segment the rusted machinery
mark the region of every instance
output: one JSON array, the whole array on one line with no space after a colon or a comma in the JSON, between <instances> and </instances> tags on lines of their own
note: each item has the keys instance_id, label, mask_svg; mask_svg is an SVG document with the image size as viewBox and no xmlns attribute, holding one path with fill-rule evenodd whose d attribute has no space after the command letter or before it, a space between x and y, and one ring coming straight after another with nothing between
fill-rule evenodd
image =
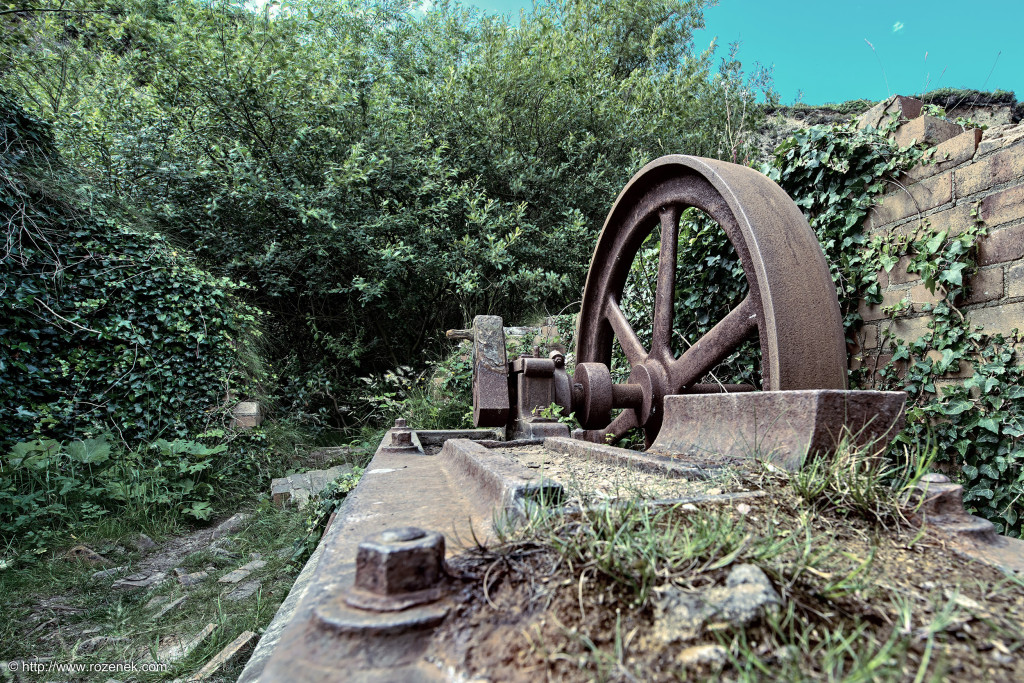
<instances>
[{"instance_id":1,"label":"rusted machinery","mask_svg":"<svg viewBox=\"0 0 1024 683\"><path fill-rule=\"evenodd\" d=\"M583 427L572 436L597 443L614 442L635 426L644 430L647 445L660 452L684 453L688 450L731 449L712 433L741 428L744 442L732 449L763 443L765 430L775 434L772 447L827 448L826 442L836 443L845 427L859 443L883 438L903 409L903 392L848 392L847 365L842 320L834 285L818 240L797 206L776 183L750 168L715 160L672 154L646 165L621 191L598 238L584 290L578 321L575 374L569 379L563 353L554 350L549 357L506 358L502 320L492 316L477 316L472 330L474 369L474 419L477 426L506 428L509 438L531 438L569 434L565 427L541 412L552 403L575 415ZM679 222L682 211L690 206L702 210L724 229L742 264L749 292L742 302L677 359L671 348ZM619 306L630 268L640 247L657 225L662 229L650 349L644 346ZM745 385L700 384L702 378L755 334L760 345L763 394L711 398L706 394L745 394L755 389ZM631 368L626 383L613 384L610 371L613 341L618 342ZM796 391L817 391L814 396L790 394Z\"/></svg>"},{"instance_id":2,"label":"rusted machinery","mask_svg":"<svg viewBox=\"0 0 1024 683\"><path fill-rule=\"evenodd\" d=\"M834 286L816 237L791 199L777 185L751 169L724 162L685 156L666 156L642 168L619 195L598 238L586 284L578 325L575 372L569 377L564 350L508 358L502 319L478 315L471 331L454 335L473 339L475 430L448 432L413 430L401 420L387 435L265 636L240 681L407 681L456 679L434 656L433 629L450 614L452 586L442 560L460 545L487 537L497 515L521 512L536 501L558 502L563 485L507 456L508 445L527 439L563 456L683 480L698 480L739 460L757 458L794 470L804 458L834 449L845 436L860 444L887 443L902 416L904 393L848 391L842 323ZM750 290L744 301L678 358L671 347L679 219L685 207L699 208L722 226L739 257ZM643 241L659 225L662 234L650 349L644 346L619 307L630 266ZM763 388L701 384L705 375L755 333L761 350ZM608 445L638 426L649 446L645 454ZM618 341L631 368L624 384L611 381L613 342ZM552 404L577 416L583 427L570 437L567 427L546 411ZM720 499L761 493L719 494Z\"/></svg>"}]
</instances>

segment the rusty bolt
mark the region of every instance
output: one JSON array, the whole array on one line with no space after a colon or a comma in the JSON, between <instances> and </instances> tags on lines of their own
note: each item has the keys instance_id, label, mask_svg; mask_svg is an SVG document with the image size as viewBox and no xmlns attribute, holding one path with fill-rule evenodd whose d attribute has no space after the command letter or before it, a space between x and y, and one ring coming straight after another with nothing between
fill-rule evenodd
<instances>
[{"instance_id":1,"label":"rusty bolt","mask_svg":"<svg viewBox=\"0 0 1024 683\"><path fill-rule=\"evenodd\" d=\"M357 552L355 588L383 597L401 598L405 594L415 593L436 587L445 575L444 564L445 542L442 534L413 527L404 527L385 531L367 538L360 544Z\"/></svg>"},{"instance_id":2,"label":"rusty bolt","mask_svg":"<svg viewBox=\"0 0 1024 683\"><path fill-rule=\"evenodd\" d=\"M393 431L391 437L391 446L398 448L407 448L412 446L412 435L410 431Z\"/></svg>"},{"instance_id":3,"label":"rusty bolt","mask_svg":"<svg viewBox=\"0 0 1024 683\"><path fill-rule=\"evenodd\" d=\"M402 418L396 418L394 426L397 429L402 429L407 427L406 419Z\"/></svg>"}]
</instances>

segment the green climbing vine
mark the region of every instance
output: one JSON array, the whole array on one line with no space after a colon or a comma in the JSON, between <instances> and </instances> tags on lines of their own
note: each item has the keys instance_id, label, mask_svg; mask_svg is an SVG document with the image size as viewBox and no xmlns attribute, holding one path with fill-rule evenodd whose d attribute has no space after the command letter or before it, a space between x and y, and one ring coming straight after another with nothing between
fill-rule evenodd
<instances>
[{"instance_id":1,"label":"green climbing vine","mask_svg":"<svg viewBox=\"0 0 1024 683\"><path fill-rule=\"evenodd\" d=\"M987 335L979 326L972 326L959 307L969 294L968 278L977 269L976 246L986 227L979 221L957 233L936 229L925 218L900 233L865 235L860 227L875 197L885 190L887 180L920 163L931 163L927 152L918 148L900 149L885 137L892 124L880 130L857 130L852 123L802 129L778 147L770 164L762 170L794 197L818 235L829 262L840 298L848 344L853 345L863 323L857 302L877 305L883 302L877 273L891 271L905 256L908 273L917 275L934 300L917 309L931 317L926 334L910 342L886 331L875 350L861 356L861 366L851 374L851 386L907 391L908 399L906 426L894 446L932 449L937 465L958 476L965 489L965 503L978 514L994 522L1001 533L1021 536L1020 500L1024 491L1024 442L1024 366L1019 365L1019 336ZM883 309L892 319L915 305L907 298Z\"/></svg>"}]
</instances>

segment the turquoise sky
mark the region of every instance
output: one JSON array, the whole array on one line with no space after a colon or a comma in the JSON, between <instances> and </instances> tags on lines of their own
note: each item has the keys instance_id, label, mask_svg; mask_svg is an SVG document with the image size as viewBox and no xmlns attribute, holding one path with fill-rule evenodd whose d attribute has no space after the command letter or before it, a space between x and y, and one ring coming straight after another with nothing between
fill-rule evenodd
<instances>
[{"instance_id":1,"label":"turquoise sky","mask_svg":"<svg viewBox=\"0 0 1024 683\"><path fill-rule=\"evenodd\" d=\"M989 0L981 3L947 0L846 0L721 0L719 5L705 10L707 29L696 36L696 47L703 50L717 36L721 55L732 41L740 41L740 57L748 71L755 61L773 69L775 87L785 105L794 102L802 90L802 101L812 105L858 98L881 99L890 94L913 94L939 87L960 87L984 90L1012 90L1024 101L1024 0ZM531 0L476 0L471 3L489 12L518 15L520 9L532 6Z\"/></svg>"}]
</instances>

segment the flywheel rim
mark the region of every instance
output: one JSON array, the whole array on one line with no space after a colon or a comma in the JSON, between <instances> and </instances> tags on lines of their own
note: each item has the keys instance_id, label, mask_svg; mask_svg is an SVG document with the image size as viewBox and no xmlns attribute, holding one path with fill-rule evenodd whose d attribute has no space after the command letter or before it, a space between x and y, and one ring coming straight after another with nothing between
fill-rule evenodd
<instances>
[{"instance_id":1,"label":"flywheel rim","mask_svg":"<svg viewBox=\"0 0 1024 683\"><path fill-rule=\"evenodd\" d=\"M836 291L818 240L795 203L777 184L753 169L727 162L683 155L668 155L649 163L627 183L610 211L597 241L587 277L577 329L577 362L610 364L614 339L618 339L633 369L640 365L654 366L668 377L665 393L677 393L703 376L702 368L709 370L757 329L762 355L764 390L846 389L847 380L845 340ZM671 342L679 214L689 206L705 212L722 227L740 259L750 289L746 300L677 360L671 352ZM651 349L644 348L619 307L630 268L643 241L660 222L663 232ZM654 412L644 415L628 409L603 429L617 438L634 426L643 426L651 443L660 427L660 397L655 397Z\"/></svg>"}]
</instances>

